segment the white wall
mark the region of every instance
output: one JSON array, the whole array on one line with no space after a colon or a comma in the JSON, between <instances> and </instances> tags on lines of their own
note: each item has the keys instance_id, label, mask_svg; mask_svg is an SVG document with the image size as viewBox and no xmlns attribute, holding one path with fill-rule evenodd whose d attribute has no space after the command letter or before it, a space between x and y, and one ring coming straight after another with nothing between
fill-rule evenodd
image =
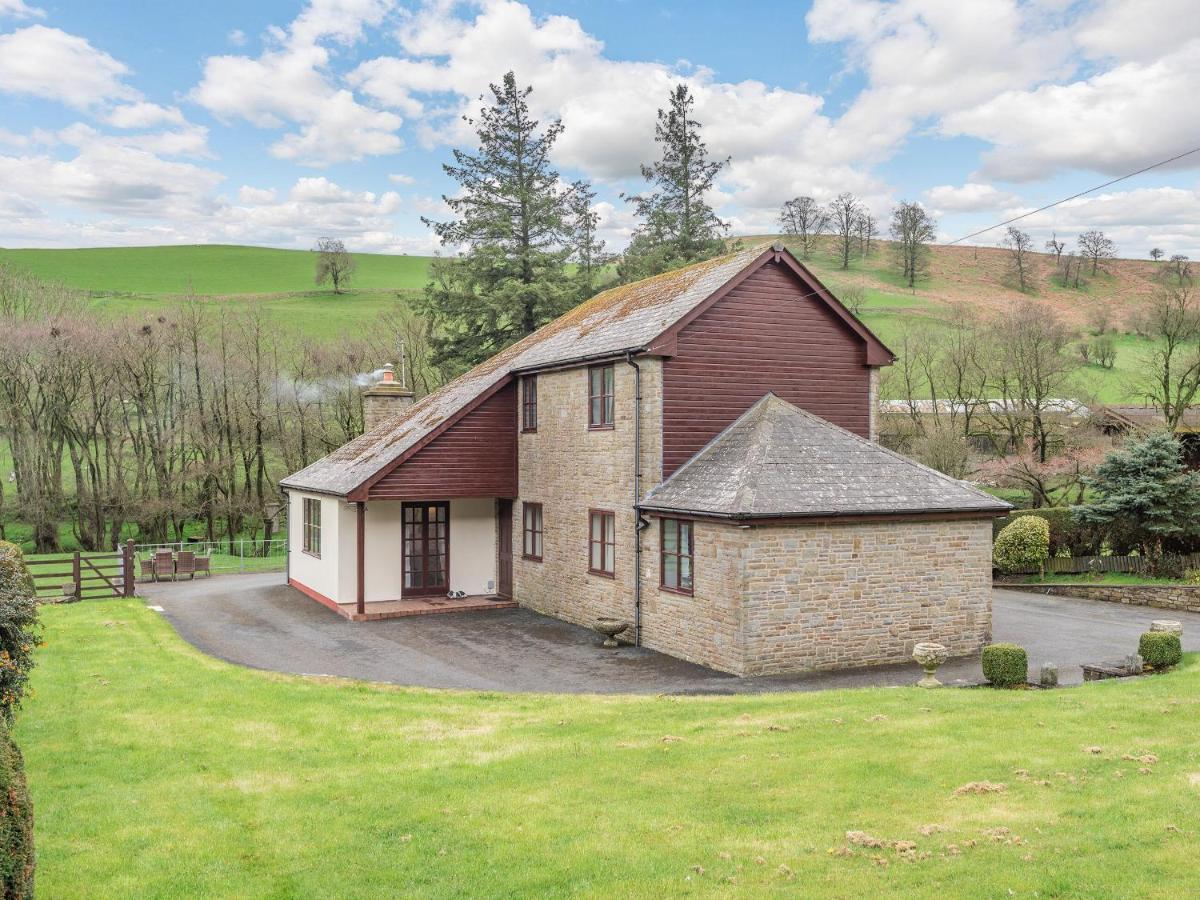
<instances>
[{"instance_id":1,"label":"white wall","mask_svg":"<svg viewBox=\"0 0 1200 900\"><path fill-rule=\"evenodd\" d=\"M340 507L346 506L340 499L293 491L289 495L288 525L289 529L289 574L292 579L337 602L348 602L342 594L342 579L338 561L343 558L344 537ZM321 504L321 556L317 558L303 551L303 502L304 498L317 498ZM349 599L353 600L353 581ZM351 529L350 540L354 536ZM351 543L351 563L353 558Z\"/></svg>"},{"instance_id":2,"label":"white wall","mask_svg":"<svg viewBox=\"0 0 1200 900\"><path fill-rule=\"evenodd\" d=\"M402 506L401 501L372 501L367 503L365 527L366 533L364 568L365 572L365 598L367 602L400 599L402 592L403 575L402 556L403 549Z\"/></svg>"},{"instance_id":3,"label":"white wall","mask_svg":"<svg viewBox=\"0 0 1200 900\"><path fill-rule=\"evenodd\" d=\"M473 499L450 500L450 590L463 591L469 595L487 594L496 592L497 564L496 501L490 498Z\"/></svg>"}]
</instances>

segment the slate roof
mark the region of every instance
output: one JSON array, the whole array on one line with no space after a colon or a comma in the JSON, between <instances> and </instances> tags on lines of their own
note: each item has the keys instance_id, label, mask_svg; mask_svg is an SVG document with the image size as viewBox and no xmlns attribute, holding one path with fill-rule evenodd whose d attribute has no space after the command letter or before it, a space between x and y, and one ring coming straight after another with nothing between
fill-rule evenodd
<instances>
[{"instance_id":1,"label":"slate roof","mask_svg":"<svg viewBox=\"0 0 1200 900\"><path fill-rule=\"evenodd\" d=\"M906 458L784 401L769 392L662 484L649 492L641 505L644 510L702 514L739 519L791 517L833 517L861 515L895 515L936 512L969 512L1000 514L1013 507L969 485Z\"/></svg>"},{"instance_id":2,"label":"slate roof","mask_svg":"<svg viewBox=\"0 0 1200 900\"><path fill-rule=\"evenodd\" d=\"M606 290L417 402L408 409L280 482L284 488L347 495L431 434L442 423L509 378L517 370L615 355L625 351L642 349L762 255L765 246L756 246L644 280Z\"/></svg>"}]
</instances>

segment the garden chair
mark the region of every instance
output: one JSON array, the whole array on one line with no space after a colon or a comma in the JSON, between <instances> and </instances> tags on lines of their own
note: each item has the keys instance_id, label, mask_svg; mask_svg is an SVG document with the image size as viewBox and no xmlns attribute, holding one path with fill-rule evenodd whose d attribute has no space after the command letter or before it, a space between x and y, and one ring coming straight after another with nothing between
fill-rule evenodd
<instances>
[{"instance_id":1,"label":"garden chair","mask_svg":"<svg viewBox=\"0 0 1200 900\"><path fill-rule=\"evenodd\" d=\"M153 581L157 581L156 568L156 563L154 557L140 558L140 574L143 580L149 579Z\"/></svg>"},{"instance_id":2,"label":"garden chair","mask_svg":"<svg viewBox=\"0 0 1200 900\"><path fill-rule=\"evenodd\" d=\"M174 580L174 560L172 551L168 548L155 551L154 560L156 580L160 578L165 579L168 575L173 582Z\"/></svg>"},{"instance_id":3,"label":"garden chair","mask_svg":"<svg viewBox=\"0 0 1200 900\"><path fill-rule=\"evenodd\" d=\"M197 556L195 559L195 573L204 573L207 577L211 577L211 556Z\"/></svg>"},{"instance_id":4,"label":"garden chair","mask_svg":"<svg viewBox=\"0 0 1200 900\"><path fill-rule=\"evenodd\" d=\"M175 561L175 574L178 576L186 575L193 580L196 567L195 564L195 556L194 552L181 550L176 554Z\"/></svg>"}]
</instances>

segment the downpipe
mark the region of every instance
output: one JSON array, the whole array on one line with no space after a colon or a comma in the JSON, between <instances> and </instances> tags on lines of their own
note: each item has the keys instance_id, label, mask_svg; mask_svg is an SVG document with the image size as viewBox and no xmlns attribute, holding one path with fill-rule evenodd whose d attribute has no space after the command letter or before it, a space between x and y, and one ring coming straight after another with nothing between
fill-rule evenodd
<instances>
[{"instance_id":1,"label":"downpipe","mask_svg":"<svg viewBox=\"0 0 1200 900\"><path fill-rule=\"evenodd\" d=\"M632 508L635 527L634 582L634 646L642 646L642 604L641 581L642 555L641 532L650 525L640 514L641 484L641 413L642 399L641 368L634 360L633 351L626 352L625 362L634 370L635 403L633 416L634 424L633 498Z\"/></svg>"}]
</instances>

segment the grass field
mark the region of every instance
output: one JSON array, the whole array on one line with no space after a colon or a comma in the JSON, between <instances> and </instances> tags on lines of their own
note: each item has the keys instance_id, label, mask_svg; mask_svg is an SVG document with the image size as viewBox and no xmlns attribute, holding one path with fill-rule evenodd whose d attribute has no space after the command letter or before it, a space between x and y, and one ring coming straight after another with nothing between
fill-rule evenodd
<instances>
[{"instance_id":1,"label":"grass field","mask_svg":"<svg viewBox=\"0 0 1200 900\"><path fill-rule=\"evenodd\" d=\"M201 655L137 600L45 608L46 640L16 734L24 751L36 808L40 895L49 897L720 896L1119 897L1182 897L1193 892L1200 811L1200 664L1191 656L1176 674L1048 692L867 690L753 697L584 697L423 691L246 670ZM1000 793L955 793L974 781L1005 785Z\"/></svg>"}]
</instances>

